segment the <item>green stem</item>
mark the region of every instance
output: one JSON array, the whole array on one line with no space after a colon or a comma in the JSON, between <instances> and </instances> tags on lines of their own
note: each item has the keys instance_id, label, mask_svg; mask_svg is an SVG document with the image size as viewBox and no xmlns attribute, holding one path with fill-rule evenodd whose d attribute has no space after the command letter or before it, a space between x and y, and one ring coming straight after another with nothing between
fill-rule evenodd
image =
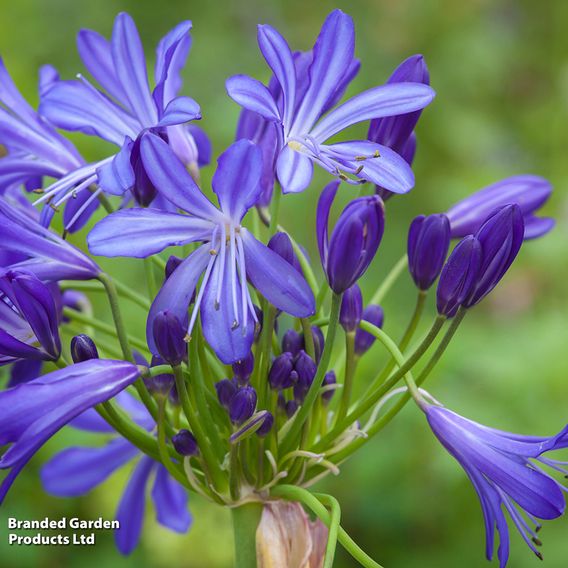
<instances>
[{"instance_id":1,"label":"green stem","mask_svg":"<svg viewBox=\"0 0 568 568\"><path fill-rule=\"evenodd\" d=\"M281 197L282 193L279 183L275 183L272 199L271 210L271 214L269 228L269 232L270 236L274 235L277 231Z\"/></svg>"},{"instance_id":2,"label":"green stem","mask_svg":"<svg viewBox=\"0 0 568 568\"><path fill-rule=\"evenodd\" d=\"M405 270L408 264L408 259L406 254L401 257L401 258L390 271L381 285L376 291L371 299L370 304L380 304L395 283L398 278Z\"/></svg>"},{"instance_id":3,"label":"green stem","mask_svg":"<svg viewBox=\"0 0 568 568\"><path fill-rule=\"evenodd\" d=\"M331 523L331 516L323 504L311 493L307 490L299 487L288 485L278 485L271 490L271 495L275 497L280 497L287 500L300 502L310 509L330 528ZM346 551L365 568L383 568L376 562L365 553L349 536L343 528L338 527L338 539Z\"/></svg>"},{"instance_id":4,"label":"green stem","mask_svg":"<svg viewBox=\"0 0 568 568\"><path fill-rule=\"evenodd\" d=\"M151 299L155 298L159 288L159 285L157 281L156 275L154 271L154 266L150 258L145 258L143 263L145 272L147 288L148 297Z\"/></svg>"},{"instance_id":5,"label":"green stem","mask_svg":"<svg viewBox=\"0 0 568 568\"><path fill-rule=\"evenodd\" d=\"M115 279L114 282L118 292L119 296L123 297L130 300L134 303L146 310L148 310L151 304L148 299L134 291L130 287ZM105 292L99 281L64 281L60 283L61 290L79 290L87 292Z\"/></svg>"},{"instance_id":6,"label":"green stem","mask_svg":"<svg viewBox=\"0 0 568 568\"><path fill-rule=\"evenodd\" d=\"M158 429L158 448L161 460L164 466L170 474L174 478L185 487L189 487L187 479L174 465L169 454L167 445L165 428L166 420L166 409L167 395L165 396L160 396L158 403L158 419L157 423Z\"/></svg>"},{"instance_id":7,"label":"green stem","mask_svg":"<svg viewBox=\"0 0 568 568\"><path fill-rule=\"evenodd\" d=\"M326 547L325 558L323 568L332 568L337 545L338 535L340 529L341 513L340 505L336 498L328 494L314 493L314 496L321 502L329 507L331 512L328 536L328 541Z\"/></svg>"},{"instance_id":8,"label":"green stem","mask_svg":"<svg viewBox=\"0 0 568 568\"><path fill-rule=\"evenodd\" d=\"M316 374L304 401L297 414L288 433L283 437L280 455L284 455L292 450L297 441L303 426L319 393L323 379L327 370L333 348L339 316L342 296L339 294L333 293L330 318L324 349L321 358Z\"/></svg>"},{"instance_id":9,"label":"green stem","mask_svg":"<svg viewBox=\"0 0 568 568\"><path fill-rule=\"evenodd\" d=\"M355 349L355 332L347 332L345 338L346 348L345 373L343 387L339 406L336 417L336 421L339 422L344 419L348 412L351 395L353 387L353 382L356 366Z\"/></svg>"},{"instance_id":10,"label":"green stem","mask_svg":"<svg viewBox=\"0 0 568 568\"><path fill-rule=\"evenodd\" d=\"M300 318L304 336L304 340L306 352L314 361L316 360L315 353L315 349L314 340L309 320L306 318Z\"/></svg>"},{"instance_id":11,"label":"green stem","mask_svg":"<svg viewBox=\"0 0 568 568\"><path fill-rule=\"evenodd\" d=\"M231 509L233 525L235 559L234 568L257 568L256 539L256 532L262 513L263 507L261 503L250 503Z\"/></svg>"}]
</instances>

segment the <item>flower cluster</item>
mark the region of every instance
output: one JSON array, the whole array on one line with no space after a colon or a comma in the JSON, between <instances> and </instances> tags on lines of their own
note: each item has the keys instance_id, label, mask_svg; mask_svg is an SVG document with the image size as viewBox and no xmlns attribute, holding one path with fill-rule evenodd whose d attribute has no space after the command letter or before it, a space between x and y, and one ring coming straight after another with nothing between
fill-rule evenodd
<instances>
[{"instance_id":1,"label":"flower cluster","mask_svg":"<svg viewBox=\"0 0 568 568\"><path fill-rule=\"evenodd\" d=\"M566 429L551 438L521 436L484 427L447 409L421 388L469 310L482 301L502 281L526 241L550 232L554 221L534 215L552 193L547 180L529 175L511 177L484 188L444 211L419 216L409 224L407 252L368 299L359 285L386 239L389 199L412 190L416 132L422 111L435 99L424 57L414 54L399 65L385 83L340 101L361 64L355 57L355 33L352 18L337 9L327 17L311 51L296 52L273 26L258 26L258 46L272 74L267 86L246 74L228 78L226 86L229 97L242 107L234 143L219 154L209 190L199 180L212 155L207 134L194 124L203 114L197 102L181 93L181 72L191 47L191 22L182 22L162 38L157 47L153 88L149 81L142 42L131 16L118 14L110 41L90 29L79 32L77 50L91 78L62 79L49 65L41 69L37 112L23 99L0 59L0 142L7 152L0 159L0 365L9 368L9 381L0 394L0 469L8 470L0 486L0 502L39 448L65 426L106 436L102 446L65 448L41 468L42 486L52 495L78 497L106 480L117 469L136 462L116 513L121 526L115 537L120 553L130 554L140 539L149 483L158 523L184 534L193 522L186 503L191 492L234 511L237 566L248 566L257 533L260 566L287 565L291 556L303 559L298 565L331 566L337 538L364 566L377 566L339 528L338 502L330 496L311 493L308 488L327 474L339 474L342 463L383 428L411 398L425 414L433 433L462 466L477 491L485 518L488 558L492 558L495 527L500 536L499 561L504 568L510 555L506 513L537 556L539 519L553 519L565 512L564 488L546 470L566 471L566 464L544 454L568 446ZM406 268L417 289L417 304L403 337L397 342L384 331L383 300ZM296 213L313 225L313 243L300 243L279 209L286 194L312 189L314 163L331 179L319 193L315 209ZM104 271L93 257L131 257L144 264L147 294ZM75 131L111 142L117 149L98 162L87 161L58 130ZM410 350L429 292L435 285L437 314L428 334ZM106 291L113 324L94 314L88 294ZM123 317L125 301L147 319L144 335ZM335 141L357 123L367 123L367 139ZM357 366L362 357L374 358L377 376L361 377ZM333 211L339 192L349 201L337 216ZM299 503L312 510L324 522L310 523ZM318 248L318 263L306 250Z\"/></svg>"}]
</instances>

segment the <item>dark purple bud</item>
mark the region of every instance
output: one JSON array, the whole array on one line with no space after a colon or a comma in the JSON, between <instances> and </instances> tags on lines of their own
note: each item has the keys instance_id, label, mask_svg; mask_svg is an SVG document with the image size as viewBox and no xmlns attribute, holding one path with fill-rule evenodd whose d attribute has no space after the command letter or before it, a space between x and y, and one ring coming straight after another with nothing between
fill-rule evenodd
<instances>
[{"instance_id":1,"label":"dark purple bud","mask_svg":"<svg viewBox=\"0 0 568 568\"><path fill-rule=\"evenodd\" d=\"M492 213L501 206L512 204L518 204L525 222L524 231L524 239L533 239L544 235L554 227L555 221L550 218L535 217L534 213L543 206L551 195L552 187L549 181L541 177L532 175L520 175L507 178L484 188L474 193L456 204L445 213L450 221L452 239L475 233Z\"/></svg>"},{"instance_id":2,"label":"dark purple bud","mask_svg":"<svg viewBox=\"0 0 568 568\"><path fill-rule=\"evenodd\" d=\"M223 379L215 384L218 399L221 405L227 409L229 409L230 403L234 396L237 391L237 386L236 382L229 379Z\"/></svg>"},{"instance_id":3,"label":"dark purple bud","mask_svg":"<svg viewBox=\"0 0 568 568\"><path fill-rule=\"evenodd\" d=\"M289 352L285 352L275 358L269 371L268 380L271 388L275 390L283 389L292 386L290 375L294 368L294 356Z\"/></svg>"},{"instance_id":4,"label":"dark purple bud","mask_svg":"<svg viewBox=\"0 0 568 568\"><path fill-rule=\"evenodd\" d=\"M143 379L150 392L162 395L170 394L171 396L173 389L175 392L175 379L173 373L164 373ZM166 363L160 356L153 356L150 367L155 367Z\"/></svg>"},{"instance_id":5,"label":"dark purple bud","mask_svg":"<svg viewBox=\"0 0 568 568\"><path fill-rule=\"evenodd\" d=\"M146 171L140 152L140 145L141 135L133 143L130 156L130 161L135 177L135 182L132 189L132 193L137 203L143 207L148 207L152 202L156 196L157 192Z\"/></svg>"},{"instance_id":6,"label":"dark purple bud","mask_svg":"<svg viewBox=\"0 0 568 568\"><path fill-rule=\"evenodd\" d=\"M229 406L229 415L232 422L236 424L241 424L250 418L253 414L256 408L257 396L255 389L249 386L246 386L238 389L231 400Z\"/></svg>"},{"instance_id":7,"label":"dark purple bud","mask_svg":"<svg viewBox=\"0 0 568 568\"><path fill-rule=\"evenodd\" d=\"M304 343L301 335L293 329L288 329L285 333L282 339L282 352L289 352L293 355L297 355L300 350L304 347Z\"/></svg>"},{"instance_id":8,"label":"dark purple bud","mask_svg":"<svg viewBox=\"0 0 568 568\"><path fill-rule=\"evenodd\" d=\"M296 370L294 370L296 369L292 370L289 376L289 382L290 382L289 386L291 386L297 383L299 379L299 376Z\"/></svg>"},{"instance_id":9,"label":"dark purple bud","mask_svg":"<svg viewBox=\"0 0 568 568\"><path fill-rule=\"evenodd\" d=\"M384 230L384 206L380 197L375 195L368 197L360 197L349 203L340 216L331 235L327 256L324 263L324 267L330 286L334 292L340 294L355 284L360 277L364 274L375 255L381 241Z\"/></svg>"},{"instance_id":10,"label":"dark purple bud","mask_svg":"<svg viewBox=\"0 0 568 568\"><path fill-rule=\"evenodd\" d=\"M155 318L153 324L153 333L155 344L159 354L165 361L171 365L179 365L187 355L187 344L185 340L186 330L181 323L175 314L167 310L158 313Z\"/></svg>"},{"instance_id":11,"label":"dark purple bud","mask_svg":"<svg viewBox=\"0 0 568 568\"><path fill-rule=\"evenodd\" d=\"M461 240L452 252L442 270L437 289L437 305L438 313L449 318L453 317L462 303L470 296L478 276L481 263L482 250L481 245L477 238L471 235Z\"/></svg>"},{"instance_id":12,"label":"dark purple bud","mask_svg":"<svg viewBox=\"0 0 568 568\"><path fill-rule=\"evenodd\" d=\"M234 377L241 386L245 386L247 383L253 371L255 361L252 352L248 352L250 353L243 359L236 362L232 364L232 368L234 375Z\"/></svg>"},{"instance_id":13,"label":"dark purple bud","mask_svg":"<svg viewBox=\"0 0 568 568\"><path fill-rule=\"evenodd\" d=\"M197 442L194 436L190 431L186 429L182 429L176 434L171 438L173 446L178 453L183 456L195 456L199 454Z\"/></svg>"},{"instance_id":14,"label":"dark purple bud","mask_svg":"<svg viewBox=\"0 0 568 568\"><path fill-rule=\"evenodd\" d=\"M297 400L290 400L286 402L285 407L285 412L288 418L292 417L296 412L299 406L299 404L295 401Z\"/></svg>"},{"instance_id":15,"label":"dark purple bud","mask_svg":"<svg viewBox=\"0 0 568 568\"><path fill-rule=\"evenodd\" d=\"M313 360L306 352L302 350L297 357L294 366L298 377L294 384L294 398L298 403L302 403L310 388L317 370L316 364Z\"/></svg>"},{"instance_id":16,"label":"dark purple bud","mask_svg":"<svg viewBox=\"0 0 568 568\"><path fill-rule=\"evenodd\" d=\"M172 254L168 259L166 263L165 270L165 279L167 280L179 265L182 263L183 259Z\"/></svg>"},{"instance_id":17,"label":"dark purple bud","mask_svg":"<svg viewBox=\"0 0 568 568\"><path fill-rule=\"evenodd\" d=\"M322 387L330 386L331 385L335 385L337 381L335 372L332 370L325 374L324 378L322 382ZM322 401L324 404L328 404L332 398L335 392L335 389L329 389L321 394Z\"/></svg>"},{"instance_id":18,"label":"dark purple bud","mask_svg":"<svg viewBox=\"0 0 568 568\"><path fill-rule=\"evenodd\" d=\"M450 224L446 216L442 214L435 214L427 217L423 216L416 217L410 225L407 248L409 271L417 287L421 290L428 290L440 274L450 245Z\"/></svg>"},{"instance_id":19,"label":"dark purple bud","mask_svg":"<svg viewBox=\"0 0 568 568\"><path fill-rule=\"evenodd\" d=\"M477 279L471 295L464 301L464 306L469 308L482 300L486 295L490 293L503 277L515 259L523 243L524 227L523 217L520 208L516 205L507 205L492 215L481 227L475 235L481 246L481 263Z\"/></svg>"},{"instance_id":20,"label":"dark purple bud","mask_svg":"<svg viewBox=\"0 0 568 568\"><path fill-rule=\"evenodd\" d=\"M295 253L289 236L283 232L276 232L270 240L267 246L294 267L299 272L301 272L301 265Z\"/></svg>"},{"instance_id":21,"label":"dark purple bud","mask_svg":"<svg viewBox=\"0 0 568 568\"><path fill-rule=\"evenodd\" d=\"M70 349L73 362L78 363L92 359L97 359L99 356L95 343L88 335L80 334L73 337L70 344Z\"/></svg>"},{"instance_id":22,"label":"dark purple bud","mask_svg":"<svg viewBox=\"0 0 568 568\"><path fill-rule=\"evenodd\" d=\"M354 332L358 327L362 317L363 307L363 301L361 291L358 285L356 284L345 291L343 295L342 300L339 319L340 323L346 332Z\"/></svg>"},{"instance_id":23,"label":"dark purple bud","mask_svg":"<svg viewBox=\"0 0 568 568\"><path fill-rule=\"evenodd\" d=\"M359 356L363 355L364 353L368 351L375 341L375 337L371 334L359 328L356 330L355 341L355 353ZM363 311L362 319L380 328L382 328L384 321L384 312L381 306L377 305L368 305Z\"/></svg>"},{"instance_id":24,"label":"dark purple bud","mask_svg":"<svg viewBox=\"0 0 568 568\"><path fill-rule=\"evenodd\" d=\"M262 438L266 436L271 430L273 426L274 422L274 417L271 412L267 412L267 413L264 417L263 422L259 429L256 432L257 435Z\"/></svg>"}]
</instances>

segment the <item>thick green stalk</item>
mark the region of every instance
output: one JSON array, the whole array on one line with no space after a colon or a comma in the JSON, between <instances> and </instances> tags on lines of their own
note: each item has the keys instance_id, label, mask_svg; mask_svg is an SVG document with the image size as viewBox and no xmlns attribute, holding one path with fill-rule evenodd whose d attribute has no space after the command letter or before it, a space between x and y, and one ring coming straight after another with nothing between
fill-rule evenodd
<instances>
[{"instance_id":1,"label":"thick green stalk","mask_svg":"<svg viewBox=\"0 0 568 568\"><path fill-rule=\"evenodd\" d=\"M281 444L280 455L284 455L292 450L298 439L304 424L307 419L321 388L322 382L328 367L333 347L339 317L342 295L334 293L332 297L332 301L330 319L324 348L316 374L304 401L295 417L290 429L284 437Z\"/></svg>"},{"instance_id":2,"label":"thick green stalk","mask_svg":"<svg viewBox=\"0 0 568 568\"><path fill-rule=\"evenodd\" d=\"M186 487L189 487L187 479L174 465L168 451L165 428L166 422L166 410L167 394L159 397L158 406L159 412L157 425L158 429L158 446L160 458L164 466L170 474L174 478L181 484Z\"/></svg>"},{"instance_id":3,"label":"thick green stalk","mask_svg":"<svg viewBox=\"0 0 568 568\"><path fill-rule=\"evenodd\" d=\"M333 563L337 545L338 535L340 529L341 513L340 505L336 498L328 494L314 493L314 496L321 502L329 507L331 512L328 537L323 568L333 568Z\"/></svg>"},{"instance_id":4,"label":"thick green stalk","mask_svg":"<svg viewBox=\"0 0 568 568\"><path fill-rule=\"evenodd\" d=\"M256 539L256 532L262 513L263 507L261 503L250 503L231 509L233 525L235 559L234 568L257 568Z\"/></svg>"},{"instance_id":5,"label":"thick green stalk","mask_svg":"<svg viewBox=\"0 0 568 568\"><path fill-rule=\"evenodd\" d=\"M355 346L355 332L346 332L345 337L346 351L344 380L343 387L341 394L340 404L336 416L336 422L339 422L344 419L347 414L351 397L356 367Z\"/></svg>"},{"instance_id":6,"label":"thick green stalk","mask_svg":"<svg viewBox=\"0 0 568 568\"><path fill-rule=\"evenodd\" d=\"M287 500L300 502L313 511L322 521L326 526L330 527L332 518L330 514L322 503L311 493L307 490L302 488L290 485L278 485L271 490L271 496L276 497L280 497ZM365 553L349 536L343 528L338 527L338 539L346 551L365 568L383 568L376 562Z\"/></svg>"},{"instance_id":7,"label":"thick green stalk","mask_svg":"<svg viewBox=\"0 0 568 568\"><path fill-rule=\"evenodd\" d=\"M303 331L304 337L305 349L307 354L315 361L315 351L314 338L312 332L310 323L307 318L302 318L300 319Z\"/></svg>"}]
</instances>

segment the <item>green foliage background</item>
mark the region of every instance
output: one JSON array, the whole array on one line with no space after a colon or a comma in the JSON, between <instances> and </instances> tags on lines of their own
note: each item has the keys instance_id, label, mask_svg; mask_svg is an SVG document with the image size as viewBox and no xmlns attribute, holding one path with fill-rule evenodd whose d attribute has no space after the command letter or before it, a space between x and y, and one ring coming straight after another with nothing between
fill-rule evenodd
<instances>
[{"instance_id":1,"label":"green foliage background","mask_svg":"<svg viewBox=\"0 0 568 568\"><path fill-rule=\"evenodd\" d=\"M180 19L194 20L194 44L185 73L184 91L202 104L203 126L212 138L216 155L232 141L239 108L225 95L224 80L233 73L247 73L265 80L269 74L256 46L255 25L260 22L275 25L296 49L309 49L327 12L340 6L354 17L357 31L357 53L362 61L362 71L349 89L352 93L385 81L395 65L417 51L425 55L438 96L419 124L419 149L415 167L417 185L411 195L388 202L388 227L378 257L362 284L367 299L405 248L406 228L415 214L441 211L469 192L508 175L529 172L550 177L556 190L545 211L558 219L557 228L543 240L527 243L513 269L492 296L470 314L445 358L428 382L433 394L460 413L491 426L526 433L555 434L568 420L567 306L568 168L566 157L568 113L568 3L558 0L544 2L484 0L397 0L308 1L304 0L191 1L101 0L94 2L66 0L0 0L0 52L21 91L35 104L37 67L49 61L68 79L82 69L74 44L75 33L83 26L109 34L115 14L125 9L134 16L151 60L156 41ZM419 411L409 406L390 426L343 467L341 476L321 484L342 502L344 526L366 551L387 567L476 568L485 565L482 514L473 489L461 469L435 441ZM42 491L38 475L40 464L62 446L86 441L85 436L66 430L51 440L19 478L0 512L0 562L2 566L173 566L219 568L231 565L232 539L229 514L194 497L190 502L195 521L190 536L180 537L157 526L149 506L141 545L129 559L118 556L110 533L99 533L97 547L8 547L6 517L31 518L71 516L112 518L129 472L125 469L84 499L66 500L48 496ZM313 226L316 195L326 178L318 173L311 191L284 199L282 218L316 259ZM385 303L387 332L399 336L413 308L414 290L405 276ZM550 568L566 566L568 520L562 519L543 528L544 554ZM120 278L144 292L144 274L136 261L102 262ZM514 531L510 565L519 568L537 566L537 561ZM358 384L362 385L383 362L384 353L376 346L361 366ZM109 150L104 144L83 136L73 137L86 156L96 159ZM141 337L145 316L135 311L127 313L131 331ZM336 565L343 568L355 565L340 552ZM103 302L96 304L97 313L106 313Z\"/></svg>"}]
</instances>

